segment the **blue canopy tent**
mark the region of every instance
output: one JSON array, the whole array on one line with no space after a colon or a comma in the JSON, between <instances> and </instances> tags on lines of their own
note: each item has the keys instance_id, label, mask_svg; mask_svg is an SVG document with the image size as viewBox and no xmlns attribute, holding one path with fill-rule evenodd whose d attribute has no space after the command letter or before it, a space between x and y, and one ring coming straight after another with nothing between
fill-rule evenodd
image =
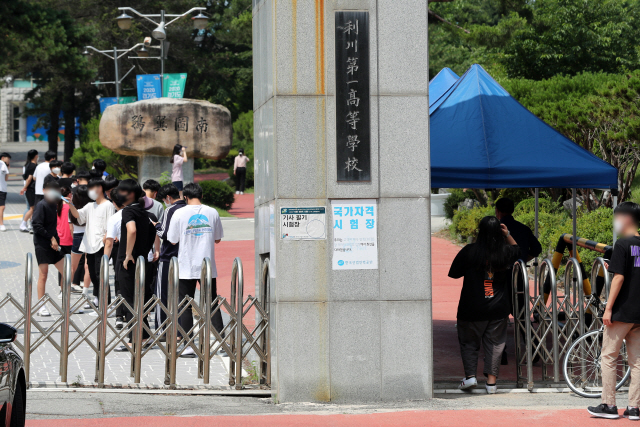
<instances>
[{"instance_id":1,"label":"blue canopy tent","mask_svg":"<svg viewBox=\"0 0 640 427\"><path fill-rule=\"evenodd\" d=\"M442 95L436 99L430 108L431 170L431 186L435 188L574 188L617 189L617 169L570 140L534 115L513 98L479 65L475 64Z\"/></svg>"},{"instance_id":2,"label":"blue canopy tent","mask_svg":"<svg viewBox=\"0 0 640 427\"><path fill-rule=\"evenodd\" d=\"M451 87L460 77L449 68L445 66L429 83L429 97L430 109Z\"/></svg>"}]
</instances>

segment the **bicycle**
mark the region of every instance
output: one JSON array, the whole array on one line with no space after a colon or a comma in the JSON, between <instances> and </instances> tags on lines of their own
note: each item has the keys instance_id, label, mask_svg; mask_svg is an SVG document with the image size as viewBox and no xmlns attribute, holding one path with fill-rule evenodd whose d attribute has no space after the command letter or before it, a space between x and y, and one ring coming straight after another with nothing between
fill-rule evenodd
<instances>
[{"instance_id":1,"label":"bicycle","mask_svg":"<svg viewBox=\"0 0 640 427\"><path fill-rule=\"evenodd\" d=\"M583 397L590 398L596 398L601 397L602 391L601 360L601 354L604 326L599 329L584 334L577 339L568 350L563 363L563 370L565 381L571 390L575 393ZM627 362L626 342L623 342L618 359L616 370L617 379L616 386L617 391L626 383L630 376L630 369Z\"/></svg>"}]
</instances>

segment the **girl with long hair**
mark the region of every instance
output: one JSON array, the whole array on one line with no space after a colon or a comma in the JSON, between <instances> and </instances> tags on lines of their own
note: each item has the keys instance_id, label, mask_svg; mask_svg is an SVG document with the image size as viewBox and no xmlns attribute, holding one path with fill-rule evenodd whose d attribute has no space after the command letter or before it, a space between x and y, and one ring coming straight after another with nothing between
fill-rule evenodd
<instances>
[{"instance_id":1,"label":"girl with long hair","mask_svg":"<svg viewBox=\"0 0 640 427\"><path fill-rule=\"evenodd\" d=\"M172 174L171 178L172 182L178 189L180 193L180 198L182 198L183 184L183 163L187 161L186 147L179 144L175 144L170 162L172 165Z\"/></svg>"},{"instance_id":2,"label":"girl with long hair","mask_svg":"<svg viewBox=\"0 0 640 427\"><path fill-rule=\"evenodd\" d=\"M81 226L73 215L67 214L68 222L72 228L73 237L71 254L72 262L72 290L75 292L82 292L88 296L89 294L89 287L91 283L88 267L86 264L86 258L84 253L80 250L80 246L84 237L85 226ZM86 185L79 185L73 189L72 200L73 205L80 209L92 201L88 194L88 189ZM80 287L80 282L84 282L84 288ZM90 306L85 305L85 308L90 308Z\"/></svg>"},{"instance_id":3,"label":"girl with long hair","mask_svg":"<svg viewBox=\"0 0 640 427\"><path fill-rule=\"evenodd\" d=\"M519 248L505 225L494 216L487 216L479 222L477 242L465 246L454 259L448 276L455 279L464 277L457 313L457 329L465 377L458 388L464 390L477 386L476 374L480 347L484 347L484 373L487 378L486 387L487 393L493 394L497 391L496 383L503 351L506 343L508 318L511 310L510 290L511 282L511 268L519 257Z\"/></svg>"},{"instance_id":4,"label":"girl with long hair","mask_svg":"<svg viewBox=\"0 0 640 427\"><path fill-rule=\"evenodd\" d=\"M69 221L69 206L60 199L57 203L57 231L59 238L60 252L64 255L73 253L72 252L73 241L72 226ZM66 187L61 187L60 192L62 197L69 197L71 191ZM59 284L62 291L62 275L59 273ZM62 295L60 292L60 299Z\"/></svg>"},{"instance_id":5,"label":"girl with long hair","mask_svg":"<svg viewBox=\"0 0 640 427\"><path fill-rule=\"evenodd\" d=\"M27 159L23 168L23 174L24 186L19 195L24 195L26 199L28 208L24 215L20 227L20 231L25 232L33 232L33 230L29 223L33 214L35 203L35 186L34 173L37 166L38 158L38 151L34 149L28 151L27 155Z\"/></svg>"}]
</instances>

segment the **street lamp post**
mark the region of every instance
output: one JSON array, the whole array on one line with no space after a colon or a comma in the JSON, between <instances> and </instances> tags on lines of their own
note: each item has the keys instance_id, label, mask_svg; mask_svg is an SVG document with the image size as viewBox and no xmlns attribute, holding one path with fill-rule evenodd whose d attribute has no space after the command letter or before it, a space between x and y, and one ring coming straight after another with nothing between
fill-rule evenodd
<instances>
[{"instance_id":1,"label":"street lamp post","mask_svg":"<svg viewBox=\"0 0 640 427\"><path fill-rule=\"evenodd\" d=\"M118 60L128 53L141 46L144 48L144 43L139 43L128 49L117 49L117 47L113 47L113 50L99 50L92 46L85 46L84 55L89 55L91 54L90 50L97 52L113 60L114 62L114 71L115 79L111 82L94 82L93 84L99 85L100 84L115 84L116 90L116 98L119 100L121 93L121 82L128 76L130 72L134 70L135 66L130 69L121 79L119 73L120 75Z\"/></svg>"},{"instance_id":2,"label":"street lamp post","mask_svg":"<svg viewBox=\"0 0 640 427\"><path fill-rule=\"evenodd\" d=\"M179 19L188 15L198 10L198 15L192 17L194 28L200 30L205 29L209 18L202 13L207 7L195 7L182 14L166 14L164 10L161 10L160 14L143 14L130 7L119 7L118 10L122 11L121 15L115 18L120 28L126 30L131 28L133 17L127 14L128 11L153 23L156 27L152 32L153 38L160 41L161 79L161 92L164 82L164 65L165 53L166 27ZM167 18L173 18L169 22L165 22ZM160 18L159 23L154 19Z\"/></svg>"}]
</instances>

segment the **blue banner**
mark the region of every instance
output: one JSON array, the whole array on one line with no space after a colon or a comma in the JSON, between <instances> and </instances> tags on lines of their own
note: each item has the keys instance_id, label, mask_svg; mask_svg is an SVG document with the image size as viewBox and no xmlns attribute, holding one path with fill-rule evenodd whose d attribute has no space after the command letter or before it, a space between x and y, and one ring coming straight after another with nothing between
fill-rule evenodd
<instances>
[{"instance_id":1,"label":"blue banner","mask_svg":"<svg viewBox=\"0 0 640 427\"><path fill-rule=\"evenodd\" d=\"M137 84L138 100L152 99L161 97L161 76L157 74L149 74L145 75L138 75L136 81L137 79Z\"/></svg>"},{"instance_id":2,"label":"blue banner","mask_svg":"<svg viewBox=\"0 0 640 427\"><path fill-rule=\"evenodd\" d=\"M101 97L99 101L100 105L100 114L104 113L105 109L109 106L113 105L118 104L118 99L115 97Z\"/></svg>"}]
</instances>

